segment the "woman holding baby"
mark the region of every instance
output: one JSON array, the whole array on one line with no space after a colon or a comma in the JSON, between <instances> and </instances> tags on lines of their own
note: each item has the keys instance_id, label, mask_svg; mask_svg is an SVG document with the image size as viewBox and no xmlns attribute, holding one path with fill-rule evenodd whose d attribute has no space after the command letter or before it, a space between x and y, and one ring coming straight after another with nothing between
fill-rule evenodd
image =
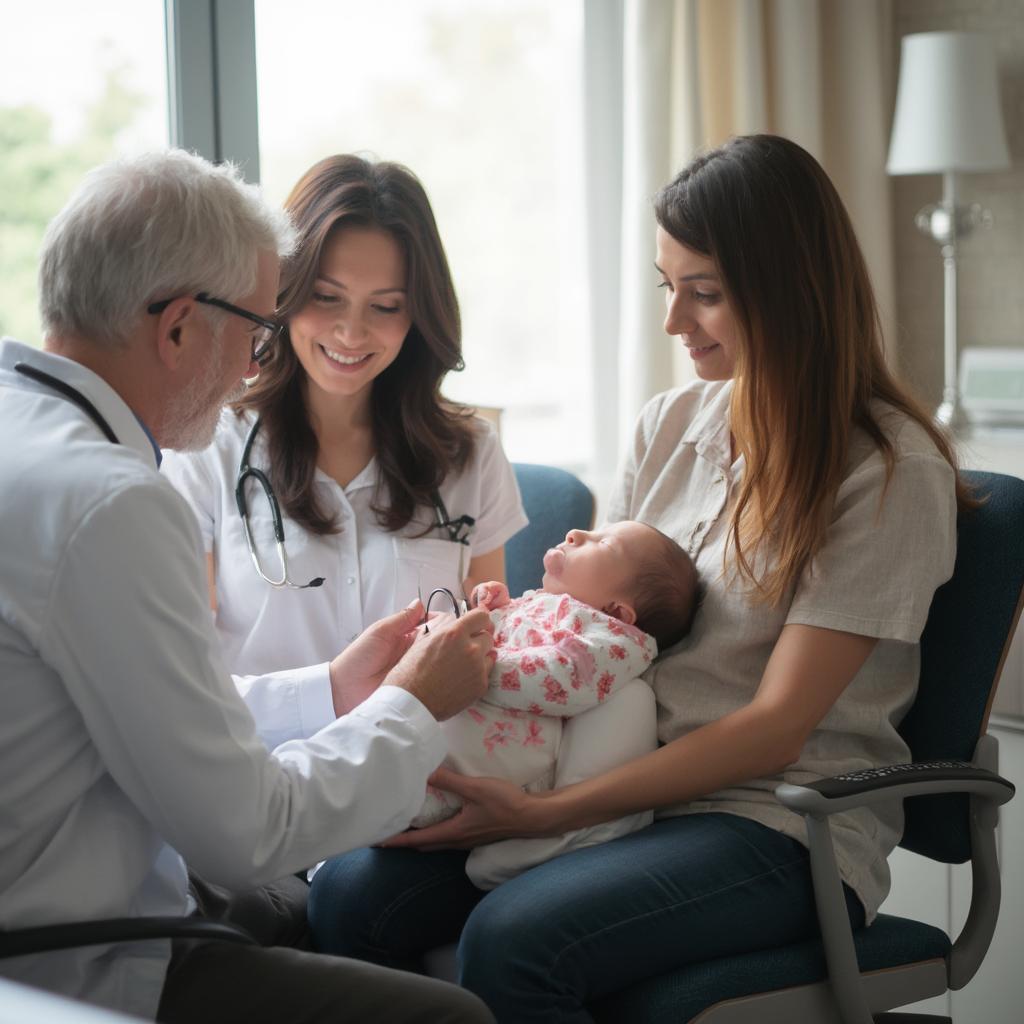
<instances>
[{"instance_id":1,"label":"woman holding baby","mask_svg":"<svg viewBox=\"0 0 1024 1024\"><path fill-rule=\"evenodd\" d=\"M463 809L449 821L391 839L385 848L348 854L333 886L313 887L311 914L317 936L334 952L407 967L432 947L457 940L460 982L484 998L501 1022L589 1022L588 1004L648 977L691 962L791 943L814 935L817 927L803 823L774 800L774 787L908 759L896 728L915 696L920 636L934 591L953 572L957 505L972 502L957 474L950 445L887 370L869 275L847 214L829 178L810 155L789 140L763 135L738 138L694 160L655 197L655 281L666 292L665 332L687 347L700 381L652 398L641 414L608 518L651 524L686 549L700 573L704 597L689 635L662 655L646 675L658 701L659 749L602 774L537 796L503 781L438 772L437 783L460 797ZM654 808L655 822L641 831L547 861L485 895L465 877L465 850L499 840L557 835ZM832 819L836 854L854 927L870 922L889 888L886 858L901 834L901 813L895 809L858 810Z\"/></svg>"}]
</instances>

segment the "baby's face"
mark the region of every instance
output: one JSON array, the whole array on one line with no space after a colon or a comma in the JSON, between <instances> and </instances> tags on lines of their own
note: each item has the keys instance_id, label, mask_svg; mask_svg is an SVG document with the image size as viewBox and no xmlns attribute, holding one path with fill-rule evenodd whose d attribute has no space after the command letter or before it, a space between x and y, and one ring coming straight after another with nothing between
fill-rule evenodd
<instances>
[{"instance_id":1,"label":"baby's face","mask_svg":"<svg viewBox=\"0 0 1024 1024\"><path fill-rule=\"evenodd\" d=\"M561 544L548 550L544 557L543 589L551 593L566 594L601 610L611 603L634 600L633 585L638 567L652 556L652 546L657 543L658 535L651 527L632 521L624 521L589 531L571 530Z\"/></svg>"}]
</instances>

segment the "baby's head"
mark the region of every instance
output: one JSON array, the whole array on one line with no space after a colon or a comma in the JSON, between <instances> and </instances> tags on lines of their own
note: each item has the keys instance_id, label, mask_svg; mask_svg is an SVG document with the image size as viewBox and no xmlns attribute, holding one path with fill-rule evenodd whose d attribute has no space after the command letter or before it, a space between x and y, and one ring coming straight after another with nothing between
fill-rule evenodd
<instances>
[{"instance_id":1,"label":"baby's head","mask_svg":"<svg viewBox=\"0 0 1024 1024\"><path fill-rule=\"evenodd\" d=\"M562 543L545 553L543 589L551 593L564 593L651 634L662 651L680 640L689 631L697 601L697 573L692 561L678 544L653 527L634 521L622 521L589 531L571 530Z\"/></svg>"}]
</instances>

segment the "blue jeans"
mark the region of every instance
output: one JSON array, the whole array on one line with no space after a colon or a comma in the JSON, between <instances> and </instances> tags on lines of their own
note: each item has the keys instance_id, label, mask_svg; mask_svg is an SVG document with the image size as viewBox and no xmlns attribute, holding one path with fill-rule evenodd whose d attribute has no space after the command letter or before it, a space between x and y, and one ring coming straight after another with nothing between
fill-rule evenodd
<instances>
[{"instance_id":1,"label":"blue jeans","mask_svg":"<svg viewBox=\"0 0 1024 1024\"><path fill-rule=\"evenodd\" d=\"M604 844L568 853L530 870L487 894L475 889L465 876L463 852L427 854L406 850L361 850L330 860L313 879L308 913L316 949L411 969L425 950L459 940L460 982L488 1003L501 1024L525 1022L592 1022L586 1003L643 979L688 963L798 942L818 932L807 852L800 843L758 823L730 814L704 813L661 820L643 830ZM863 908L849 889L847 902L854 928L863 926Z\"/></svg>"}]
</instances>

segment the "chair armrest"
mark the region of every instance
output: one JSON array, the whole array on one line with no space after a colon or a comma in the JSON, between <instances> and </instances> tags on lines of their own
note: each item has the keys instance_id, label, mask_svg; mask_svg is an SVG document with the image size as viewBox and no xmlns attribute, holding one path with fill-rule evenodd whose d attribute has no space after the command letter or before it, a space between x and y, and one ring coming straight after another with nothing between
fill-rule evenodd
<instances>
[{"instance_id":1,"label":"chair armrest","mask_svg":"<svg viewBox=\"0 0 1024 1024\"><path fill-rule=\"evenodd\" d=\"M783 783L775 789L776 798L785 806L800 813L824 816L858 807L930 794L964 792L998 806L1012 798L1015 792L1014 785L994 772L960 761L934 761L902 764L848 773L801 786Z\"/></svg>"},{"instance_id":2,"label":"chair armrest","mask_svg":"<svg viewBox=\"0 0 1024 1024\"><path fill-rule=\"evenodd\" d=\"M255 946L257 942L247 931L237 926L195 917L136 917L49 925L15 930L0 931L0 959L91 945L102 945L167 938L188 938L224 941Z\"/></svg>"},{"instance_id":3,"label":"chair armrest","mask_svg":"<svg viewBox=\"0 0 1024 1024\"><path fill-rule=\"evenodd\" d=\"M868 1024L871 1018L861 989L858 968L827 816L849 809L918 796L962 792L971 796L972 900L968 918L949 954L949 987L959 990L974 975L991 941L999 911L1000 885L994 838L999 806L1013 797L1016 787L993 771L960 761L933 761L896 765L848 773L804 786L781 784L774 792L781 804L804 815L809 841L813 885L830 979L837 998L839 1016L843 1024ZM975 752L975 761L997 765L995 742L983 735Z\"/></svg>"}]
</instances>

